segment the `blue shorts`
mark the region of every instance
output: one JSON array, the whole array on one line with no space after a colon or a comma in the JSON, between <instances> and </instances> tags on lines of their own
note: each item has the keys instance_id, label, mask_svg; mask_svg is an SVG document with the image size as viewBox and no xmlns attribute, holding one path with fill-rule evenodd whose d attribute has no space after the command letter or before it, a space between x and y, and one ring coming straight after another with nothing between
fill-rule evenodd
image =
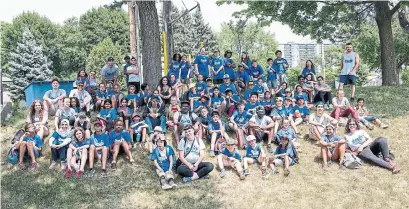
<instances>
[{"instance_id":1,"label":"blue shorts","mask_svg":"<svg viewBox=\"0 0 409 209\"><path fill-rule=\"evenodd\" d=\"M339 82L344 84L345 85L351 84L354 85L356 84L356 76L354 75L340 75L339 78Z\"/></svg>"},{"instance_id":2,"label":"blue shorts","mask_svg":"<svg viewBox=\"0 0 409 209\"><path fill-rule=\"evenodd\" d=\"M369 122L372 122L376 120L376 117L374 116L365 116L367 117L363 118Z\"/></svg>"}]
</instances>

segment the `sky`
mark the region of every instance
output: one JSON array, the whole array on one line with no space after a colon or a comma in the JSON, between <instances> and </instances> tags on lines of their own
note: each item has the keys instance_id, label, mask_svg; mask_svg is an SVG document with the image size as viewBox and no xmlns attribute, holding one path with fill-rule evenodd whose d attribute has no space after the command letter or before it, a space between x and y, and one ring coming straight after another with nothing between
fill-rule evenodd
<instances>
[{"instance_id":1,"label":"sky","mask_svg":"<svg viewBox=\"0 0 409 209\"><path fill-rule=\"evenodd\" d=\"M54 22L61 23L68 18L74 16L78 17L89 9L113 2L113 0L77 0L63 1L41 0L2 0L0 11L0 20L2 21L11 22L14 17L24 11L35 11L42 15L44 15ZM198 0L205 21L208 22L214 31L220 31L221 23L226 22L233 19L232 14L236 11L240 11L243 7L235 4L218 6L215 4L216 0ZM281 44L289 42L306 43L312 43L311 39L294 34L289 27L278 22L273 22L268 29L270 32L275 34L276 41ZM196 5L196 1L192 0L183 0L188 9ZM182 1L182 0L171 0L178 8L184 7ZM162 7L158 4L158 8Z\"/></svg>"}]
</instances>

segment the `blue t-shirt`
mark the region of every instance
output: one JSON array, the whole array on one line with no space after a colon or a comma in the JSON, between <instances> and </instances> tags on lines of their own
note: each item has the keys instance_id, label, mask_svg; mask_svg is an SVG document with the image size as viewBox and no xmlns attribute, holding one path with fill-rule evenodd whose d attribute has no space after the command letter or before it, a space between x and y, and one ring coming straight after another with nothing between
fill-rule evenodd
<instances>
[{"instance_id":1,"label":"blue t-shirt","mask_svg":"<svg viewBox=\"0 0 409 209\"><path fill-rule=\"evenodd\" d=\"M295 160L295 155L293 151L292 146L289 144L287 144L287 146L283 148L281 144L276 148L276 149L274 153L274 155L282 154L287 153L291 160L290 164L294 164ZM284 159L284 157L277 157L280 159Z\"/></svg>"},{"instance_id":2,"label":"blue t-shirt","mask_svg":"<svg viewBox=\"0 0 409 209\"><path fill-rule=\"evenodd\" d=\"M148 99L149 93L147 92L140 91L137 95L136 99L137 99L138 104L140 105L144 104L144 101L147 97Z\"/></svg>"},{"instance_id":3,"label":"blue t-shirt","mask_svg":"<svg viewBox=\"0 0 409 209\"><path fill-rule=\"evenodd\" d=\"M220 92L224 94L226 89L230 88L231 89L233 94L237 94L237 91L234 85L231 83L228 85L227 86L224 82L223 84L221 84L219 88Z\"/></svg>"},{"instance_id":4,"label":"blue t-shirt","mask_svg":"<svg viewBox=\"0 0 409 209\"><path fill-rule=\"evenodd\" d=\"M264 94L265 90L264 86L263 85L259 86L257 83L255 86L254 84L253 91L253 92L257 92L259 94Z\"/></svg>"},{"instance_id":5,"label":"blue t-shirt","mask_svg":"<svg viewBox=\"0 0 409 209\"><path fill-rule=\"evenodd\" d=\"M220 130L221 130L221 124L220 126L221 121L219 119L219 122L215 122L212 120L210 121L209 122L208 128L209 132L209 136L210 134L211 136L210 131ZM218 132L217 133L217 137L215 138L220 138L221 136L221 135L220 131Z\"/></svg>"},{"instance_id":6,"label":"blue t-shirt","mask_svg":"<svg viewBox=\"0 0 409 209\"><path fill-rule=\"evenodd\" d=\"M53 144L55 145L59 145L63 143L66 138L72 138L72 132L66 136L62 136L56 131L52 134L52 138L54 138Z\"/></svg>"},{"instance_id":7,"label":"blue t-shirt","mask_svg":"<svg viewBox=\"0 0 409 209\"><path fill-rule=\"evenodd\" d=\"M185 61L181 61L180 63L181 71L181 77L182 79L186 79L188 75L189 70L191 66L189 62Z\"/></svg>"},{"instance_id":8,"label":"blue t-shirt","mask_svg":"<svg viewBox=\"0 0 409 209\"><path fill-rule=\"evenodd\" d=\"M237 110L234 111L232 116L235 123L240 127L248 123L249 120L251 119L252 115L250 114L245 110L241 113Z\"/></svg>"},{"instance_id":9,"label":"blue t-shirt","mask_svg":"<svg viewBox=\"0 0 409 209\"><path fill-rule=\"evenodd\" d=\"M199 100L195 100L193 104L193 109L196 110L199 106L208 107L209 103L208 101L204 103L200 102Z\"/></svg>"},{"instance_id":10,"label":"blue t-shirt","mask_svg":"<svg viewBox=\"0 0 409 209\"><path fill-rule=\"evenodd\" d=\"M228 67L228 64L233 64L234 66L234 61L230 58L225 58L224 61L225 74L228 74L231 81L234 81L235 79L235 73L233 67Z\"/></svg>"},{"instance_id":11,"label":"blue t-shirt","mask_svg":"<svg viewBox=\"0 0 409 209\"><path fill-rule=\"evenodd\" d=\"M257 77L263 76L264 72L261 66L259 65L255 66L257 67L249 66L249 75L254 78L259 78Z\"/></svg>"},{"instance_id":12,"label":"blue t-shirt","mask_svg":"<svg viewBox=\"0 0 409 209\"><path fill-rule=\"evenodd\" d=\"M296 105L293 107L293 111L294 113L298 110L300 112L301 116L301 118L305 118L309 115L309 111L307 107L304 104L303 107L298 107L300 106Z\"/></svg>"},{"instance_id":13,"label":"blue t-shirt","mask_svg":"<svg viewBox=\"0 0 409 209\"><path fill-rule=\"evenodd\" d=\"M86 139L83 141L79 141L75 142L74 140L72 141L71 141L70 145L71 143L74 147L78 148L86 145L91 145L91 141L90 139Z\"/></svg>"},{"instance_id":14,"label":"blue t-shirt","mask_svg":"<svg viewBox=\"0 0 409 209\"><path fill-rule=\"evenodd\" d=\"M242 82L246 84L250 81L250 77L247 73L243 71L244 72L237 71L236 76L236 78L237 80Z\"/></svg>"},{"instance_id":15,"label":"blue t-shirt","mask_svg":"<svg viewBox=\"0 0 409 209\"><path fill-rule=\"evenodd\" d=\"M261 105L265 107L267 106L271 106L270 107L275 105L275 101L272 99L269 101L268 101L264 99L264 100L260 102Z\"/></svg>"},{"instance_id":16,"label":"blue t-shirt","mask_svg":"<svg viewBox=\"0 0 409 209\"><path fill-rule=\"evenodd\" d=\"M224 101L224 97L220 96L218 97L211 97L211 103L212 107L217 107L221 106L222 102Z\"/></svg>"},{"instance_id":17,"label":"blue t-shirt","mask_svg":"<svg viewBox=\"0 0 409 209\"><path fill-rule=\"evenodd\" d=\"M193 97L199 97L199 95L196 90L196 93L194 93L191 91L189 91L188 94L188 99L192 98Z\"/></svg>"},{"instance_id":18,"label":"blue t-shirt","mask_svg":"<svg viewBox=\"0 0 409 209\"><path fill-rule=\"evenodd\" d=\"M288 112L286 107L282 106L281 106L280 110L278 107L274 108L273 109L271 113L271 116L282 116L280 117L285 118L289 116L289 112Z\"/></svg>"},{"instance_id":19,"label":"blue t-shirt","mask_svg":"<svg viewBox=\"0 0 409 209\"><path fill-rule=\"evenodd\" d=\"M251 94L253 91L253 89L248 89L243 92L243 96L244 100L247 100L247 102L250 98Z\"/></svg>"},{"instance_id":20,"label":"blue t-shirt","mask_svg":"<svg viewBox=\"0 0 409 209\"><path fill-rule=\"evenodd\" d=\"M23 141L28 142L32 142L35 147L39 148L43 147L43 143L41 139L38 135L35 134L33 137L34 138L31 138L27 136L24 137ZM54 134L53 135L54 137Z\"/></svg>"},{"instance_id":21,"label":"blue t-shirt","mask_svg":"<svg viewBox=\"0 0 409 209\"><path fill-rule=\"evenodd\" d=\"M180 67L180 63L177 61L173 61L170 64L170 66L169 70L167 74L168 79L170 79L170 75L173 74L175 75L176 79L176 81L179 77Z\"/></svg>"},{"instance_id":22,"label":"blue t-shirt","mask_svg":"<svg viewBox=\"0 0 409 209\"><path fill-rule=\"evenodd\" d=\"M196 89L198 94L200 95L202 93L206 93L207 88L207 84L203 81L199 82L197 82L196 85Z\"/></svg>"},{"instance_id":23,"label":"blue t-shirt","mask_svg":"<svg viewBox=\"0 0 409 209\"><path fill-rule=\"evenodd\" d=\"M260 104L258 101L254 104L249 103L251 102L246 103L245 108L246 111L253 110L255 111L255 108L261 105Z\"/></svg>"},{"instance_id":24,"label":"blue t-shirt","mask_svg":"<svg viewBox=\"0 0 409 209\"><path fill-rule=\"evenodd\" d=\"M289 136L290 140L295 139L296 137L295 131L291 128L289 128L285 130L284 129L280 129L277 133L277 137L278 143L280 143L283 136L285 135Z\"/></svg>"},{"instance_id":25,"label":"blue t-shirt","mask_svg":"<svg viewBox=\"0 0 409 209\"><path fill-rule=\"evenodd\" d=\"M240 154L236 148L233 152L232 154L227 148L223 148L222 152L221 152L222 154L227 156L228 157L232 157L240 161L242 161L242 158Z\"/></svg>"},{"instance_id":26,"label":"blue t-shirt","mask_svg":"<svg viewBox=\"0 0 409 209\"><path fill-rule=\"evenodd\" d=\"M198 64L198 72L199 74L204 76L205 78L209 77L209 69L210 61L208 56L206 55L199 55L195 58L194 63L194 64Z\"/></svg>"},{"instance_id":27,"label":"blue t-shirt","mask_svg":"<svg viewBox=\"0 0 409 209\"><path fill-rule=\"evenodd\" d=\"M273 69L277 72L275 73L279 73L281 74L286 72L286 68L284 68L283 64L289 65L288 64L288 63L286 59L282 58L276 58L273 62Z\"/></svg>"},{"instance_id":28,"label":"blue t-shirt","mask_svg":"<svg viewBox=\"0 0 409 209\"><path fill-rule=\"evenodd\" d=\"M261 154L262 152L262 148L260 144L256 144L254 148L250 146L247 147L246 152L246 157L252 158L257 160Z\"/></svg>"},{"instance_id":29,"label":"blue t-shirt","mask_svg":"<svg viewBox=\"0 0 409 209\"><path fill-rule=\"evenodd\" d=\"M125 97L129 100L128 101L136 99L134 100L139 101L138 95L136 94L129 94Z\"/></svg>"},{"instance_id":30,"label":"blue t-shirt","mask_svg":"<svg viewBox=\"0 0 409 209\"><path fill-rule=\"evenodd\" d=\"M231 103L240 103L241 100L239 96L237 95L232 95L232 96L231 98L227 98L227 95L226 98L223 100L227 103L225 104L228 105Z\"/></svg>"},{"instance_id":31,"label":"blue t-shirt","mask_svg":"<svg viewBox=\"0 0 409 209\"><path fill-rule=\"evenodd\" d=\"M97 90L96 93L99 98L104 99L109 99L111 95L110 94L108 91L102 92L99 90Z\"/></svg>"},{"instance_id":32,"label":"blue t-shirt","mask_svg":"<svg viewBox=\"0 0 409 209\"><path fill-rule=\"evenodd\" d=\"M103 147L101 146L109 147L110 145L109 136L107 134L103 133L99 134L99 135L95 133L96 134L92 134L90 138L90 144L92 144L96 147Z\"/></svg>"},{"instance_id":33,"label":"blue t-shirt","mask_svg":"<svg viewBox=\"0 0 409 209\"><path fill-rule=\"evenodd\" d=\"M139 120L139 122L136 122L138 123L133 129L135 133L136 133L136 132L139 128L140 127L146 125L146 124L142 122L142 124ZM136 123L134 122L132 121L130 125L130 127L134 125Z\"/></svg>"},{"instance_id":34,"label":"blue t-shirt","mask_svg":"<svg viewBox=\"0 0 409 209\"><path fill-rule=\"evenodd\" d=\"M150 158L152 161L156 160L158 164L161 168L165 172L169 170L170 166L170 158L173 158L173 163L177 162L175 160L175 158L176 160L174 151L172 147L168 145L167 144L164 148L166 153L164 154L166 155L161 155L160 152L159 147L156 147L153 151L150 157Z\"/></svg>"},{"instance_id":35,"label":"blue t-shirt","mask_svg":"<svg viewBox=\"0 0 409 209\"><path fill-rule=\"evenodd\" d=\"M272 80L276 80L277 78L276 72L274 71L272 70L274 70L273 65L270 69L270 66L266 66L267 75L267 79L268 81Z\"/></svg>"},{"instance_id":36,"label":"blue t-shirt","mask_svg":"<svg viewBox=\"0 0 409 209\"><path fill-rule=\"evenodd\" d=\"M108 109L110 110L104 109L103 108L100 112L100 116L103 117L104 117L108 120L111 120L112 121L117 119L117 114L116 109L112 108Z\"/></svg>"},{"instance_id":37,"label":"blue t-shirt","mask_svg":"<svg viewBox=\"0 0 409 209\"><path fill-rule=\"evenodd\" d=\"M111 146L115 141L122 141L131 142L132 140L130 135L128 131L123 130L119 133L118 133L114 130L112 130L109 134L109 138Z\"/></svg>"},{"instance_id":38,"label":"blue t-shirt","mask_svg":"<svg viewBox=\"0 0 409 209\"><path fill-rule=\"evenodd\" d=\"M211 65L214 69L214 71L218 71L223 64L223 58L219 56L220 57L214 58L213 59ZM222 70L216 75L217 74L213 74L213 79L223 79L224 73L224 71Z\"/></svg>"},{"instance_id":39,"label":"blue t-shirt","mask_svg":"<svg viewBox=\"0 0 409 209\"><path fill-rule=\"evenodd\" d=\"M315 69L313 68L311 69L305 68L302 70L302 74L305 78L307 75L307 74L311 73L315 75L316 75Z\"/></svg>"},{"instance_id":40,"label":"blue t-shirt","mask_svg":"<svg viewBox=\"0 0 409 209\"><path fill-rule=\"evenodd\" d=\"M309 101L308 98L307 94L303 92L300 94L297 93L299 92L295 92L294 95L294 99L296 99L296 100L300 97L301 97L305 100L303 101Z\"/></svg>"}]
</instances>

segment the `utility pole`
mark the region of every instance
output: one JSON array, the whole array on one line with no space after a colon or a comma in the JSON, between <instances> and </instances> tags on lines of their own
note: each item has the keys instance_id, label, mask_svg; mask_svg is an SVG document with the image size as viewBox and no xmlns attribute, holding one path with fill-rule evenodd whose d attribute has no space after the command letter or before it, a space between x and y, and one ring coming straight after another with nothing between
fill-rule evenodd
<instances>
[{"instance_id":1,"label":"utility pole","mask_svg":"<svg viewBox=\"0 0 409 209\"><path fill-rule=\"evenodd\" d=\"M322 63L323 75L324 81L326 76L325 73L326 73L325 70L326 72L325 66L325 62L324 49L324 45L322 42L321 47L321 55Z\"/></svg>"},{"instance_id":2,"label":"utility pole","mask_svg":"<svg viewBox=\"0 0 409 209\"><path fill-rule=\"evenodd\" d=\"M172 39L173 41L173 34L171 20L172 2L170 1L165 1L167 0L163 1L163 13L164 27L164 31L166 35L167 53L166 55L168 59L169 60L174 52L174 48L173 47L174 45ZM164 63L164 65L168 65L168 63Z\"/></svg>"},{"instance_id":3,"label":"utility pole","mask_svg":"<svg viewBox=\"0 0 409 209\"><path fill-rule=\"evenodd\" d=\"M140 68L141 80L141 84L143 81L143 73L142 60L142 56L140 50L140 44L141 46L139 31L140 20L139 15L139 8L137 4L135 2L134 7L134 12L135 22L134 20L135 28L135 38L137 43L136 46L136 51L137 63L139 70Z\"/></svg>"},{"instance_id":4,"label":"utility pole","mask_svg":"<svg viewBox=\"0 0 409 209\"><path fill-rule=\"evenodd\" d=\"M135 27L136 29L135 20L135 11L134 7L133 2L128 2L128 13L129 21L130 39L130 45L131 55L134 57L138 56L137 55L136 49L137 47L136 32Z\"/></svg>"}]
</instances>

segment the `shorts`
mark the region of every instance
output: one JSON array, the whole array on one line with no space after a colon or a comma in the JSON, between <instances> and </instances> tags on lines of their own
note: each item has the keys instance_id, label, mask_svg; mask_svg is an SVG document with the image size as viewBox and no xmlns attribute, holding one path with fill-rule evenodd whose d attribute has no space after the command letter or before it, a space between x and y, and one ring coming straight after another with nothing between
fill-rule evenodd
<instances>
[{"instance_id":1,"label":"shorts","mask_svg":"<svg viewBox=\"0 0 409 209\"><path fill-rule=\"evenodd\" d=\"M39 156L39 151L33 148L35 158L38 158ZM27 148L25 154L26 157L30 157L28 153L28 152ZM16 148L15 152L19 153L19 150L17 149Z\"/></svg>"},{"instance_id":2,"label":"shorts","mask_svg":"<svg viewBox=\"0 0 409 209\"><path fill-rule=\"evenodd\" d=\"M356 76L354 75L340 75L339 78L339 82L344 84L345 85L351 84L354 85L356 84Z\"/></svg>"},{"instance_id":3,"label":"shorts","mask_svg":"<svg viewBox=\"0 0 409 209\"><path fill-rule=\"evenodd\" d=\"M223 79L214 79L213 82L215 84L222 84L223 83Z\"/></svg>"},{"instance_id":4,"label":"shorts","mask_svg":"<svg viewBox=\"0 0 409 209\"><path fill-rule=\"evenodd\" d=\"M272 79L274 80L268 80L267 83L268 88L270 89L274 88L273 89L277 88L278 84L277 79Z\"/></svg>"},{"instance_id":5,"label":"shorts","mask_svg":"<svg viewBox=\"0 0 409 209\"><path fill-rule=\"evenodd\" d=\"M369 122L372 122L376 120L376 117L374 116L367 116L363 118Z\"/></svg>"},{"instance_id":6,"label":"shorts","mask_svg":"<svg viewBox=\"0 0 409 209\"><path fill-rule=\"evenodd\" d=\"M278 158L277 158L273 160L274 165L277 167L282 167L284 164L284 159ZM295 163L293 159L290 158L290 165L293 165Z\"/></svg>"}]
</instances>

